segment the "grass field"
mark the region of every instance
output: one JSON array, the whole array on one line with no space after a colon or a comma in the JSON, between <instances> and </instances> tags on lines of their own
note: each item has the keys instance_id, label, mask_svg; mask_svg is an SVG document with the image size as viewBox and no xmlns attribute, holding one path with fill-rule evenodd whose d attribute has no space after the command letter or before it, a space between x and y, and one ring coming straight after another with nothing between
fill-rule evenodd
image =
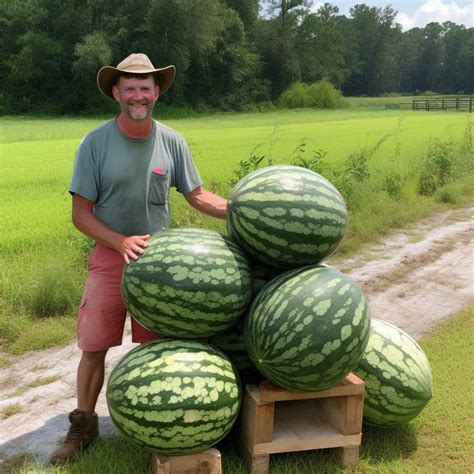
<instances>
[{"instance_id":1,"label":"grass field","mask_svg":"<svg viewBox=\"0 0 474 474\"><path fill-rule=\"evenodd\" d=\"M339 250L339 255L353 254L363 245L379 238L394 228L446 207L466 205L474 196L472 140L472 122L469 114L456 112L431 112L381 109L380 101L365 107L359 98L355 106L344 110L282 110L263 113L219 114L177 120L167 119L165 123L181 132L187 140L206 186L225 196L229 194L231 177L242 174L242 162L248 164L252 156L264 157L262 163L287 164L305 160L318 171L322 165L344 194L349 207L350 227L347 236ZM85 259L92 244L74 229L70 221L70 197L67 190L73 164L74 153L83 135L104 119L3 117L0 121L1 198L0 205L0 253L0 347L4 352L17 353L63 343L74 334L74 313L81 293L85 272ZM172 192L173 226L199 226L225 232L225 223L201 215L186 205L182 198ZM436 166L449 165L449 177L429 196L418 194L419 177L425 170L434 175L444 168L426 168L429 156Z\"/></svg>"},{"instance_id":2,"label":"grass field","mask_svg":"<svg viewBox=\"0 0 474 474\"><path fill-rule=\"evenodd\" d=\"M429 359L433 373L433 398L421 414L408 424L397 428L384 430L364 427L359 463L352 472L363 473L409 474L414 473L470 473L474 464L474 455L472 448L474 441L474 425L471 419L474 398L465 369L474 366L474 307L470 307L443 324L419 342ZM122 438L101 439L86 456L74 463L52 470L52 474L137 474L150 472L150 455ZM342 472L337 463L333 450L320 450L296 453L272 455L270 465L270 474L294 474L335 473ZM223 472L227 474L245 474L243 464L231 435L218 446L222 454ZM21 456L12 460L8 472L20 474L51 472Z\"/></svg>"}]
</instances>

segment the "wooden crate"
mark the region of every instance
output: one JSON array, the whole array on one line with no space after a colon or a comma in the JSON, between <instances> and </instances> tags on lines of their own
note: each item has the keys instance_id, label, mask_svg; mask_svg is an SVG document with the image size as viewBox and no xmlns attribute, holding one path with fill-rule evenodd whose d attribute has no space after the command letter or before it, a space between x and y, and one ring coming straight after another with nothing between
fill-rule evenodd
<instances>
[{"instance_id":1,"label":"wooden crate","mask_svg":"<svg viewBox=\"0 0 474 474\"><path fill-rule=\"evenodd\" d=\"M221 454L216 448L211 448L202 452L188 455L174 456L165 456L154 454L152 460L153 474L222 474L221 459Z\"/></svg>"},{"instance_id":2,"label":"wooden crate","mask_svg":"<svg viewBox=\"0 0 474 474\"><path fill-rule=\"evenodd\" d=\"M268 474L270 455L276 453L332 448L338 448L341 467L346 468L355 466L358 462L361 439L364 390L364 382L352 373L336 387L320 392L297 392L285 390L267 381L262 382L258 387L247 385L245 389L241 415L240 442L247 470L252 474Z\"/></svg>"}]
</instances>

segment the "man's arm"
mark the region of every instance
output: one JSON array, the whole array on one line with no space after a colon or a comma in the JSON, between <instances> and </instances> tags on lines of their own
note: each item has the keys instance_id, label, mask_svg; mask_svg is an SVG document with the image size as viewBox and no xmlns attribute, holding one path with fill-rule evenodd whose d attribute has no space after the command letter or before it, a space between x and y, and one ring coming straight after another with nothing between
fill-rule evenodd
<instances>
[{"instance_id":1,"label":"man's arm","mask_svg":"<svg viewBox=\"0 0 474 474\"><path fill-rule=\"evenodd\" d=\"M134 236L126 236L112 230L95 217L93 213L94 202L74 193L72 200L72 221L76 228L98 243L104 245L117 251L122 255L127 264L132 260L137 260L147 246L150 235Z\"/></svg>"},{"instance_id":2,"label":"man's arm","mask_svg":"<svg viewBox=\"0 0 474 474\"><path fill-rule=\"evenodd\" d=\"M227 200L218 195L210 192L200 186L189 193L184 194L184 197L191 206L204 213L213 217L225 219L227 214Z\"/></svg>"}]
</instances>

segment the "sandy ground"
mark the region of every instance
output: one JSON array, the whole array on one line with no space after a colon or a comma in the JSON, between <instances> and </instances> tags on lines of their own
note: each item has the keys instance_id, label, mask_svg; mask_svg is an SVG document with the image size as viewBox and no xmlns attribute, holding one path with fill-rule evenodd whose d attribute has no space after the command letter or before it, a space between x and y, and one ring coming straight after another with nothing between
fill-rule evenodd
<instances>
[{"instance_id":1,"label":"sandy ground","mask_svg":"<svg viewBox=\"0 0 474 474\"><path fill-rule=\"evenodd\" d=\"M393 323L417 339L439 322L459 310L474 302L474 233L473 208L436 215L401 232L387 237L382 243L371 247L355 258L333 264L361 285L367 297L373 316ZM38 461L45 461L69 426L65 414L75 408L75 374L80 354L74 342L66 347L39 352L18 357L8 366L0 370L0 414L6 409L16 413L0 421L0 458L28 452L34 454ZM96 409L100 417L101 434L107 436L116 432L109 417L103 390ZM121 356L134 346L128 341L122 347L111 349L107 361L107 374ZM32 387L34 381L38 382L36 387Z\"/></svg>"}]
</instances>

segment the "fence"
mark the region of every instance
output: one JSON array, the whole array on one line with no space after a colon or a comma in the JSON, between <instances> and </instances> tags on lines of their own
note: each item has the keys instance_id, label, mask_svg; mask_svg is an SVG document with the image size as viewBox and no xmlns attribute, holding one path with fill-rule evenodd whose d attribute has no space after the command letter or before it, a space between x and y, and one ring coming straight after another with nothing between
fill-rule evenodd
<instances>
[{"instance_id":1,"label":"fence","mask_svg":"<svg viewBox=\"0 0 474 474\"><path fill-rule=\"evenodd\" d=\"M473 96L468 97L441 97L421 99L413 99L412 101L411 108L414 110L450 110L448 109L464 110L472 113L473 103Z\"/></svg>"}]
</instances>

